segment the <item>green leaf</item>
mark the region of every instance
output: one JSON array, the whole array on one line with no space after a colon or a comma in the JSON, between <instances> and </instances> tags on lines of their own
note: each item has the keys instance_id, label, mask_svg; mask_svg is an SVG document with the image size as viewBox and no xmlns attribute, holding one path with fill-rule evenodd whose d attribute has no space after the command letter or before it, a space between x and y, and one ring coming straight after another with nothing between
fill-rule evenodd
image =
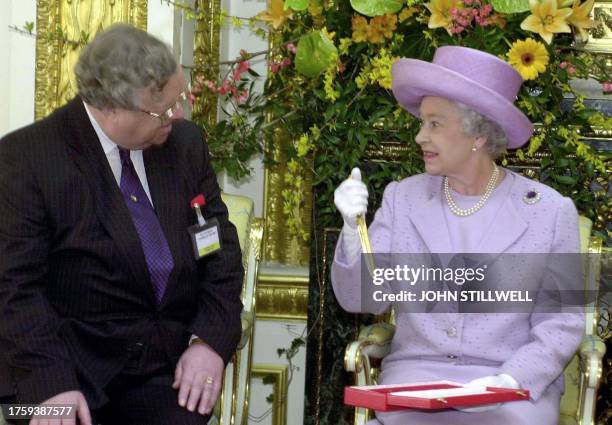
<instances>
[{"instance_id":1,"label":"green leaf","mask_svg":"<svg viewBox=\"0 0 612 425\"><path fill-rule=\"evenodd\" d=\"M495 11L502 13L510 14L524 12L530 10L528 0L492 0L492 4Z\"/></svg>"},{"instance_id":2,"label":"green leaf","mask_svg":"<svg viewBox=\"0 0 612 425\"><path fill-rule=\"evenodd\" d=\"M397 12L401 9L405 2L400 0L351 0L350 2L353 9L362 14L371 17Z\"/></svg>"},{"instance_id":3,"label":"green leaf","mask_svg":"<svg viewBox=\"0 0 612 425\"><path fill-rule=\"evenodd\" d=\"M576 184L577 180L576 178L569 176L554 176L554 178L558 183L566 185L572 185Z\"/></svg>"},{"instance_id":4,"label":"green leaf","mask_svg":"<svg viewBox=\"0 0 612 425\"><path fill-rule=\"evenodd\" d=\"M284 3L284 8L285 10L289 8L290 8L296 11L302 11L307 9L309 4L309 0L285 0Z\"/></svg>"},{"instance_id":5,"label":"green leaf","mask_svg":"<svg viewBox=\"0 0 612 425\"><path fill-rule=\"evenodd\" d=\"M327 38L321 31L314 31L301 38L298 44L295 62L296 68L299 72L308 77L314 78L330 66L336 61L338 53L336 48L332 41Z\"/></svg>"}]
</instances>

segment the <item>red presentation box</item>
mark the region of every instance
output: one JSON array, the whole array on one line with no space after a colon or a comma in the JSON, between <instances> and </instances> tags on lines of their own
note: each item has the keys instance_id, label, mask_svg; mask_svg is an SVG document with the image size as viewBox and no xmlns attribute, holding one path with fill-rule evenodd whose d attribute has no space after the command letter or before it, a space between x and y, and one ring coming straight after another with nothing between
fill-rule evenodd
<instances>
[{"instance_id":1,"label":"red presentation box","mask_svg":"<svg viewBox=\"0 0 612 425\"><path fill-rule=\"evenodd\" d=\"M465 387L461 384L448 381L438 381L421 383L369 386L357 386L345 387L344 396L344 403L348 405L367 408L379 411L392 411L406 409L446 409L458 407L470 407L495 403L525 400L529 400L529 391L522 389L499 388L493 387ZM441 396L434 395L430 390L446 390L447 395ZM418 391L419 393L406 394L412 392Z\"/></svg>"}]
</instances>

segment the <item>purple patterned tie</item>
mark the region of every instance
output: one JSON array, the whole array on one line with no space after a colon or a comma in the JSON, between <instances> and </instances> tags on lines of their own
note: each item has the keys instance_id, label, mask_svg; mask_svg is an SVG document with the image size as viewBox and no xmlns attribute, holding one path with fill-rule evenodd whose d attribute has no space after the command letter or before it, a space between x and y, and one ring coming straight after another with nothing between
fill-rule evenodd
<instances>
[{"instance_id":1,"label":"purple patterned tie","mask_svg":"<svg viewBox=\"0 0 612 425\"><path fill-rule=\"evenodd\" d=\"M130 158L130 151L119 147L122 169L120 188L140 239L156 297L159 304L163 296L169 276L174 266L170 250L159 221L153 208L140 181Z\"/></svg>"}]
</instances>

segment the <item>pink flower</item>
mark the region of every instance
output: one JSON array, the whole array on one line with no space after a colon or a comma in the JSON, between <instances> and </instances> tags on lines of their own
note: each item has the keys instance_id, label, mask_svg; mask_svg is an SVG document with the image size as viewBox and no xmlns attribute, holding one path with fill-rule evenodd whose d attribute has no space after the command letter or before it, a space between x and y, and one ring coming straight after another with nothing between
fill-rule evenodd
<instances>
[{"instance_id":1,"label":"pink flower","mask_svg":"<svg viewBox=\"0 0 612 425\"><path fill-rule=\"evenodd\" d=\"M456 18L458 13L458 9L454 7L450 9L449 12L452 18Z\"/></svg>"},{"instance_id":2,"label":"pink flower","mask_svg":"<svg viewBox=\"0 0 612 425\"><path fill-rule=\"evenodd\" d=\"M472 0L464 0L463 2L464 4L469 6L470 5L472 4Z\"/></svg>"},{"instance_id":3,"label":"pink flower","mask_svg":"<svg viewBox=\"0 0 612 425\"><path fill-rule=\"evenodd\" d=\"M493 9L491 4L486 4L488 5L483 6L481 10L487 15L488 15L492 12L492 8Z\"/></svg>"},{"instance_id":4,"label":"pink flower","mask_svg":"<svg viewBox=\"0 0 612 425\"><path fill-rule=\"evenodd\" d=\"M288 50L292 52L294 55L297 51L297 50L296 46L292 43L288 43L286 46Z\"/></svg>"},{"instance_id":5,"label":"pink flower","mask_svg":"<svg viewBox=\"0 0 612 425\"><path fill-rule=\"evenodd\" d=\"M475 17L479 15L479 10L477 9L471 9L471 14Z\"/></svg>"},{"instance_id":6,"label":"pink flower","mask_svg":"<svg viewBox=\"0 0 612 425\"><path fill-rule=\"evenodd\" d=\"M462 26L458 25L454 27L452 31L453 32L457 34L458 34L464 31L466 29Z\"/></svg>"},{"instance_id":7,"label":"pink flower","mask_svg":"<svg viewBox=\"0 0 612 425\"><path fill-rule=\"evenodd\" d=\"M232 89L230 81L226 79L225 81L224 79L222 86L217 89L220 95L225 95L230 92L231 88Z\"/></svg>"},{"instance_id":8,"label":"pink flower","mask_svg":"<svg viewBox=\"0 0 612 425\"><path fill-rule=\"evenodd\" d=\"M275 62L271 62L269 63L270 71L273 73L277 73L280 69L280 64L279 64Z\"/></svg>"},{"instance_id":9,"label":"pink flower","mask_svg":"<svg viewBox=\"0 0 612 425\"><path fill-rule=\"evenodd\" d=\"M284 68L288 67L292 63L291 59L287 57L286 59L285 57L281 63L281 67Z\"/></svg>"},{"instance_id":10,"label":"pink flower","mask_svg":"<svg viewBox=\"0 0 612 425\"><path fill-rule=\"evenodd\" d=\"M612 82L606 82L602 83L603 88L603 92L606 93L611 93L612 91Z\"/></svg>"},{"instance_id":11,"label":"pink flower","mask_svg":"<svg viewBox=\"0 0 612 425\"><path fill-rule=\"evenodd\" d=\"M242 91L239 95L234 95L235 98L238 104L242 104L246 102L248 98L248 91L244 90L246 91Z\"/></svg>"},{"instance_id":12,"label":"pink flower","mask_svg":"<svg viewBox=\"0 0 612 425\"><path fill-rule=\"evenodd\" d=\"M241 72L247 72L250 67L249 61L240 61L242 62L238 62L238 67L237 69Z\"/></svg>"},{"instance_id":13,"label":"pink flower","mask_svg":"<svg viewBox=\"0 0 612 425\"><path fill-rule=\"evenodd\" d=\"M567 68L568 64L568 62L564 61L562 61L559 65L559 67L563 69Z\"/></svg>"},{"instance_id":14,"label":"pink flower","mask_svg":"<svg viewBox=\"0 0 612 425\"><path fill-rule=\"evenodd\" d=\"M346 65L344 63L340 62L338 66L338 71L339 73L343 73L346 69Z\"/></svg>"}]
</instances>

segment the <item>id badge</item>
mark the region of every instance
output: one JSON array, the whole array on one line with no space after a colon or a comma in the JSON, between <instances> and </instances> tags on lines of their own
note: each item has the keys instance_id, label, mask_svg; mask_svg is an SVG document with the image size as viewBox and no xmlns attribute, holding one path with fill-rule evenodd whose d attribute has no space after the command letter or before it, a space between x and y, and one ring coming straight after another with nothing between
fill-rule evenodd
<instances>
[{"instance_id":1,"label":"id badge","mask_svg":"<svg viewBox=\"0 0 612 425\"><path fill-rule=\"evenodd\" d=\"M188 229L191 239L195 257L198 260L206 256L221 250L220 227L216 218L212 218L207 220L205 224L198 224L190 226Z\"/></svg>"}]
</instances>

